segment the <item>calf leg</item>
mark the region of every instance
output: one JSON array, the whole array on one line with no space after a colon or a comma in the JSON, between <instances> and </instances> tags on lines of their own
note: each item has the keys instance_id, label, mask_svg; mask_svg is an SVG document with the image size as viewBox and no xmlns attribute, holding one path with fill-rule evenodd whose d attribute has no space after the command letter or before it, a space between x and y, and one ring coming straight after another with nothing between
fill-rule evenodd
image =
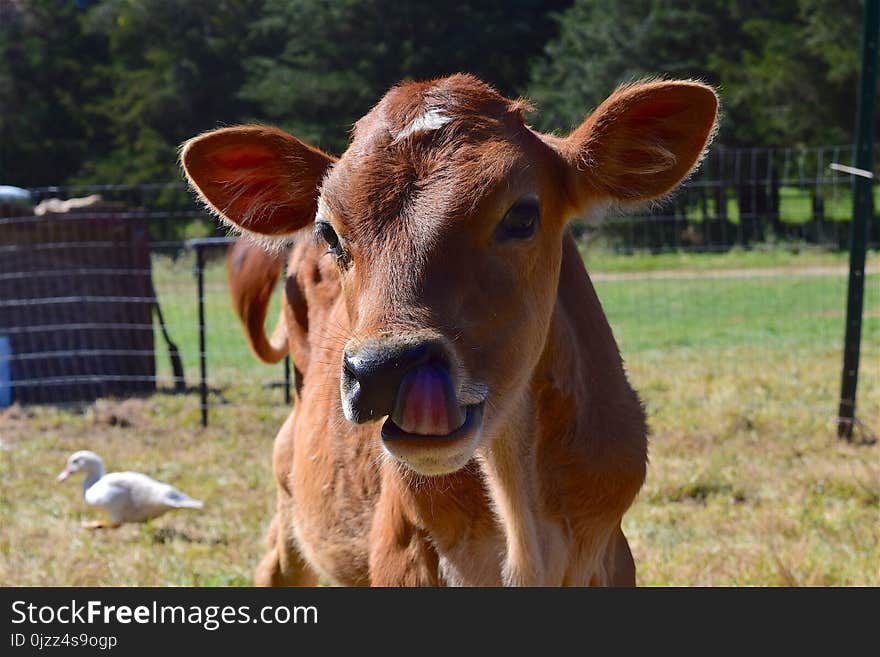
<instances>
[{"instance_id":1,"label":"calf leg","mask_svg":"<svg viewBox=\"0 0 880 657\"><path fill-rule=\"evenodd\" d=\"M279 512L273 519L267 535L267 542L268 550L261 561L256 570L254 580L255 586L272 587L295 586L318 586L318 575L303 559Z\"/></svg>"},{"instance_id":2,"label":"calf leg","mask_svg":"<svg viewBox=\"0 0 880 657\"><path fill-rule=\"evenodd\" d=\"M609 575L609 585L619 587L636 587L636 574L634 560L627 539L618 525L611 540L606 554L607 566L607 571Z\"/></svg>"},{"instance_id":3,"label":"calf leg","mask_svg":"<svg viewBox=\"0 0 880 657\"><path fill-rule=\"evenodd\" d=\"M268 552L264 556L257 568L254 579L257 586L316 586L318 582L318 575L304 560L291 532L290 515L291 498L288 477L293 462L294 436L293 430L295 415L295 411L288 416L276 437L273 452L273 470L278 488L278 496L277 511L270 525L267 535Z\"/></svg>"},{"instance_id":4,"label":"calf leg","mask_svg":"<svg viewBox=\"0 0 880 657\"><path fill-rule=\"evenodd\" d=\"M424 531L413 525L405 516L397 493L392 487L387 486L380 497L374 517L370 535L370 585L376 587L402 587L437 586L439 582L438 556Z\"/></svg>"}]
</instances>

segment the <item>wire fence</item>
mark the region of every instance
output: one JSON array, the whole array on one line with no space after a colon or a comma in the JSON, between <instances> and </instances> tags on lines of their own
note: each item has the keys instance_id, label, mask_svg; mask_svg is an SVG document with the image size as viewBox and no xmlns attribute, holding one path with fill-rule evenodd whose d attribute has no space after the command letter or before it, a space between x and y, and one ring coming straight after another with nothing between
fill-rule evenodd
<instances>
[{"instance_id":1,"label":"wire fence","mask_svg":"<svg viewBox=\"0 0 880 657\"><path fill-rule=\"evenodd\" d=\"M602 238L608 246L622 253L644 250L654 253L683 250L724 252L736 247L742 248L779 243L838 249L847 249L852 208L852 176L830 169L832 163L853 166L854 150L852 145L803 149L786 148L716 149L710 151L698 171L671 200L634 214L623 214L605 219L600 223L582 222L581 229ZM880 222L876 215L869 227L869 243L880 244ZM880 191L875 190L875 210L880 207Z\"/></svg>"},{"instance_id":2,"label":"wire fence","mask_svg":"<svg viewBox=\"0 0 880 657\"><path fill-rule=\"evenodd\" d=\"M699 172L669 201L638 213L611 216L600 223L582 218L573 224L595 284L638 387L647 389L674 369L705 393L707 382L732 373L750 376L749 388L714 393L736 395L741 408L758 413L769 400L831 416L835 413L846 300L846 248L852 204L851 178L829 168L829 163L852 164L851 146L810 149L715 149L708 156ZM0 407L13 403L83 404L98 398L167 393L201 394L203 423L213 403L289 404L289 364L267 367L250 354L229 302L224 259L227 242L224 231L200 210L183 184L33 188L28 205L0 205ZM880 380L875 346L880 342L880 279L876 260L869 261L864 338L866 379ZM826 373L827 387L808 391L798 387L804 368L816 366ZM880 195L875 194L875 215L869 226L869 244L880 246ZM273 323L280 308L280 294L275 295L268 316ZM737 257L711 260L711 253Z\"/></svg>"}]
</instances>

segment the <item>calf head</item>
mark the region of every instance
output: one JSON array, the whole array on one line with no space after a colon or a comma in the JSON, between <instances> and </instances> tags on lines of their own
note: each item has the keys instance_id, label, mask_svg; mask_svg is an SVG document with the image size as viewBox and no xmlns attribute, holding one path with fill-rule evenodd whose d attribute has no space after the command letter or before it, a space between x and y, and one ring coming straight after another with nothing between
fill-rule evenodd
<instances>
[{"instance_id":1,"label":"calf head","mask_svg":"<svg viewBox=\"0 0 880 657\"><path fill-rule=\"evenodd\" d=\"M338 365L342 411L349 422L382 422L380 438L386 451L422 474L448 473L464 467L481 444L492 439L529 390L529 380L545 346L556 297L565 224L571 215L610 203L637 204L667 195L694 167L704 151L715 124L717 101L712 89L696 82L654 81L620 87L566 138L536 133L523 122L524 101L509 101L472 76L457 75L437 81L400 84L355 125L349 149L337 160L279 130L261 126L230 127L203 134L184 144L181 158L186 175L201 197L223 220L244 231L272 239L291 234L310 224L338 269L349 323Z\"/></svg>"}]
</instances>

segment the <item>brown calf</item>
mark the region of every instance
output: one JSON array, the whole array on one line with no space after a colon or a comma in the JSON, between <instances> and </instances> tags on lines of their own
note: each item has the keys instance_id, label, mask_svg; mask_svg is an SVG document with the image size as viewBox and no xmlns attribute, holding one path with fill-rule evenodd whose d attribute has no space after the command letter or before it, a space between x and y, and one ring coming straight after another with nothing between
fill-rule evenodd
<instances>
[{"instance_id":1,"label":"brown calf","mask_svg":"<svg viewBox=\"0 0 880 657\"><path fill-rule=\"evenodd\" d=\"M185 173L200 196L221 218L249 234L292 241L282 318L296 370L296 404L275 441L274 467L278 485L278 509L269 533L269 551L256 571L258 584L315 584L319 575L345 585L634 585L636 568L619 523L644 481L647 454L645 417L639 399L628 383L616 343L566 223L568 217L612 204L639 204L666 195L696 166L714 130L717 100L711 87L688 81L652 81L620 87L566 138L536 133L523 122L524 103L507 100L470 75L457 76L395 87L354 127L350 148L337 160L277 129L259 126L225 128L193 138L181 151ZM255 279L237 297L257 354L272 359L280 353L262 337L266 282Z\"/></svg>"}]
</instances>

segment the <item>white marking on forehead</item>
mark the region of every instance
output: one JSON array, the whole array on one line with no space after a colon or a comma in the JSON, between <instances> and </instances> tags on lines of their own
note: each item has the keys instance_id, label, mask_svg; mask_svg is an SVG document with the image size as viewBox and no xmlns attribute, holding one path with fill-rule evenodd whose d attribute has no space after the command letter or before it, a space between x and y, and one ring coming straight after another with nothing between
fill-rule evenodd
<instances>
[{"instance_id":1,"label":"white marking on forehead","mask_svg":"<svg viewBox=\"0 0 880 657\"><path fill-rule=\"evenodd\" d=\"M430 109L419 116L398 132L394 140L394 144L413 134L420 132L426 132L438 129L450 121L451 117L443 113L438 109Z\"/></svg>"},{"instance_id":2,"label":"white marking on forehead","mask_svg":"<svg viewBox=\"0 0 880 657\"><path fill-rule=\"evenodd\" d=\"M316 220L320 220L329 221L330 214L326 203L323 196L319 196L317 203Z\"/></svg>"}]
</instances>

